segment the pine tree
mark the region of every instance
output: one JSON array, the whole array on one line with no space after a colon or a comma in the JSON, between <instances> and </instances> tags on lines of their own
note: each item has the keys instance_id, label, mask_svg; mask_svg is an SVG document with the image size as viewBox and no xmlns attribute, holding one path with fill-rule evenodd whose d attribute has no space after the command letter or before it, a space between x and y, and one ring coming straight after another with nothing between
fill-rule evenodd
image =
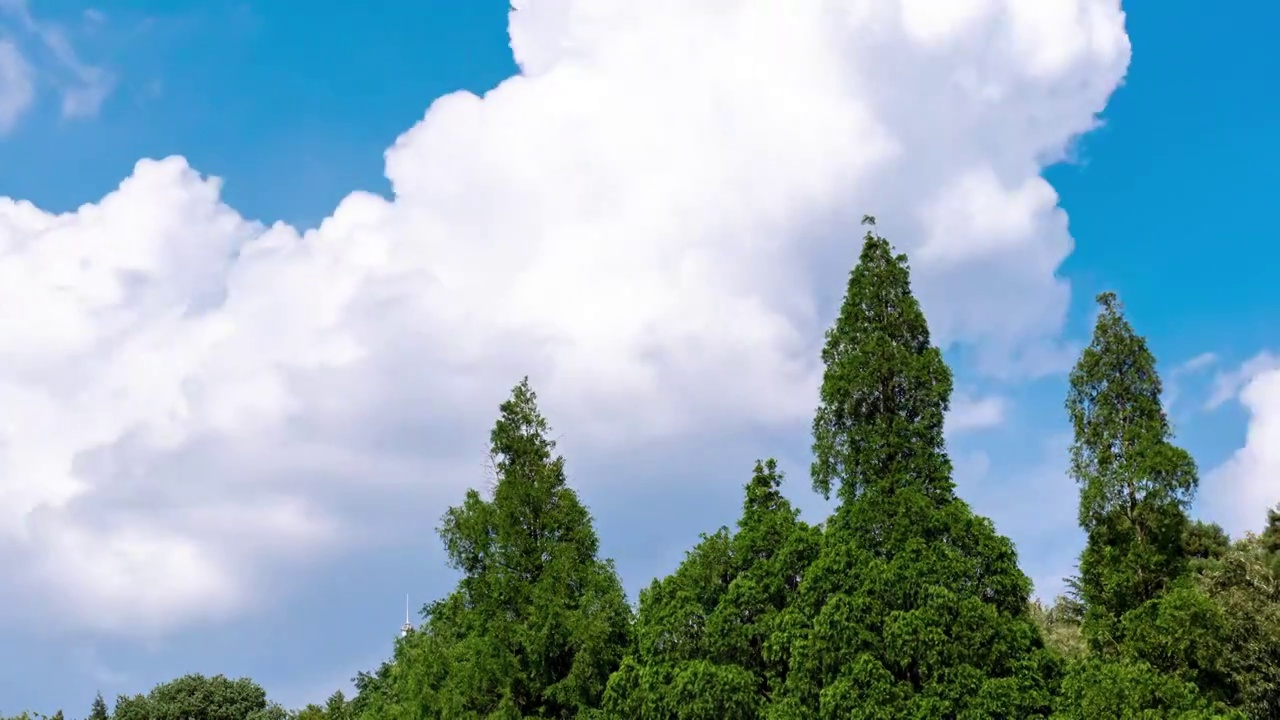
<instances>
[{"instance_id":1,"label":"pine tree","mask_svg":"<svg viewBox=\"0 0 1280 720\"><path fill-rule=\"evenodd\" d=\"M1198 482L1196 466L1188 452L1172 444L1172 431L1160 399L1162 388L1155 361L1144 340L1132 330L1114 293L1102 293L1096 298L1101 310L1090 343L1069 376L1070 388L1066 404L1074 432L1070 472L1080 486L1079 522L1087 534L1087 545L1080 562L1080 589L1086 606L1085 633L1095 651L1111 652L1122 643L1119 624L1123 616L1159 595L1187 570L1187 511Z\"/></svg>"},{"instance_id":2,"label":"pine tree","mask_svg":"<svg viewBox=\"0 0 1280 720\"><path fill-rule=\"evenodd\" d=\"M907 261L870 227L838 318L827 334L822 356L826 365L814 427L813 483L826 496L834 487L840 501L824 535L821 557L808 570L790 617L778 623L777 643L791 663L785 696L775 700L771 718L846 718L1045 717L1058 664L1044 645L1028 610L1029 581L1018 568L1013 544L956 497L942 431L953 382L939 349L932 345L926 320L911 290Z\"/></svg>"},{"instance_id":3,"label":"pine tree","mask_svg":"<svg viewBox=\"0 0 1280 720\"><path fill-rule=\"evenodd\" d=\"M773 459L756 465L753 477L747 488L736 534L725 528L704 537L672 575L654 582L642 592L636 626L637 650L611 680L605 706L606 717L618 720L751 720L758 717L763 704L784 684L786 667L769 648L777 620L794 599L803 573L816 555L820 540L820 531L798 520L798 513L780 492L782 477Z\"/></svg>"},{"instance_id":4,"label":"pine tree","mask_svg":"<svg viewBox=\"0 0 1280 720\"><path fill-rule=\"evenodd\" d=\"M96 694L87 720L108 720L109 716L109 712L106 704L100 692Z\"/></svg>"},{"instance_id":5,"label":"pine tree","mask_svg":"<svg viewBox=\"0 0 1280 720\"><path fill-rule=\"evenodd\" d=\"M490 438L496 481L491 500L469 490L463 504L446 512L440 532L452 565L464 574L455 593L428 606L426 626L398 643L389 698L400 699L393 715L404 718L571 718L598 706L610 674L618 667L629 640L630 610L612 563L597 559L598 542L589 513L566 483L564 459L555 455L547 423L538 410L535 395L525 378L502 405Z\"/></svg>"},{"instance_id":6,"label":"pine tree","mask_svg":"<svg viewBox=\"0 0 1280 720\"><path fill-rule=\"evenodd\" d=\"M327 699L324 710L324 714L327 720L350 720L351 716L350 709L350 704L340 690L335 692Z\"/></svg>"}]
</instances>

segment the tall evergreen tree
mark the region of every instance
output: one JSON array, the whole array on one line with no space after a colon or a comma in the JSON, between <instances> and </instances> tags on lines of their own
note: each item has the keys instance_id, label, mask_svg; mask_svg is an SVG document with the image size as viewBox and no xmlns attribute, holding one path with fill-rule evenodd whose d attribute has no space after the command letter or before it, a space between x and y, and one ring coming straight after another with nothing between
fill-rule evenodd
<instances>
[{"instance_id":1,"label":"tall evergreen tree","mask_svg":"<svg viewBox=\"0 0 1280 720\"><path fill-rule=\"evenodd\" d=\"M100 692L98 692L92 704L88 720L108 720L109 716L109 712L106 704Z\"/></svg>"},{"instance_id":2,"label":"tall evergreen tree","mask_svg":"<svg viewBox=\"0 0 1280 720\"><path fill-rule=\"evenodd\" d=\"M1044 717L1049 709L1057 662L1045 647L1028 610L1029 581L1018 568L1013 544L956 497L942 431L953 382L911 289L906 257L894 254L888 242L869 228L837 320L827 334L822 357L826 365L814 427L814 487L825 495L835 488L840 501L825 533L821 555L807 573L791 617L779 622L777 643L791 663L785 692L771 710L771 718L856 718Z\"/></svg>"},{"instance_id":3,"label":"tall evergreen tree","mask_svg":"<svg viewBox=\"0 0 1280 720\"><path fill-rule=\"evenodd\" d=\"M462 505L447 511L440 532L452 565L464 574L455 593L426 607L427 624L397 644L390 696L398 705L387 715L399 718L573 718L598 706L610 674L618 667L629 640L630 610L612 563L597 559L598 543L588 512L566 483L564 459L554 455L555 446L527 379L515 387L491 433L491 449L497 480L490 500L471 490Z\"/></svg>"},{"instance_id":4,"label":"tall evergreen tree","mask_svg":"<svg viewBox=\"0 0 1280 720\"><path fill-rule=\"evenodd\" d=\"M1066 405L1074 431L1070 472L1080 486L1079 522L1087 534L1076 587L1085 607L1082 631L1094 655L1071 669L1059 706L1061 718L1112 717L1236 717L1228 707L1239 703L1240 691L1229 663L1230 629L1221 608L1189 575L1190 558L1221 556L1225 537L1215 526L1190 522L1186 514L1198 482L1196 466L1188 452L1172 444L1172 432L1160 398L1162 389L1153 355L1128 322L1114 293L1101 293L1097 299L1100 309L1091 341L1071 373Z\"/></svg>"},{"instance_id":5,"label":"tall evergreen tree","mask_svg":"<svg viewBox=\"0 0 1280 720\"><path fill-rule=\"evenodd\" d=\"M1080 562L1080 589L1086 608L1085 633L1096 652L1112 652L1122 643L1119 626L1122 616L1158 596L1187 570L1186 538L1199 535L1189 532L1186 512L1198 483L1197 468L1188 452L1172 444L1172 431L1160 398L1162 388L1153 355L1125 318L1115 293L1098 295L1099 312L1092 339L1069 376L1070 387L1066 404L1073 430L1070 473L1080 486L1079 522L1087 534L1087 545Z\"/></svg>"},{"instance_id":6,"label":"tall evergreen tree","mask_svg":"<svg viewBox=\"0 0 1280 720\"><path fill-rule=\"evenodd\" d=\"M704 537L672 575L654 582L642 592L636 626L637 650L611 680L605 706L607 718L619 720L753 720L785 680L786 667L769 648L780 615L793 601L804 572L815 557L820 543L820 531L798 520L798 513L780 491L782 476L773 460L757 464L746 492L736 534L725 528Z\"/></svg>"}]
</instances>

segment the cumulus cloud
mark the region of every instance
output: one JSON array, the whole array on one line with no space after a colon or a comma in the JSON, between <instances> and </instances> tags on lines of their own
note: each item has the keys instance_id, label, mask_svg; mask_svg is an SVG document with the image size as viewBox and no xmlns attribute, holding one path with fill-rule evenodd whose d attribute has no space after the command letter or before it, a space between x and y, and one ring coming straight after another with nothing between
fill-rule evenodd
<instances>
[{"instance_id":1,"label":"cumulus cloud","mask_svg":"<svg viewBox=\"0 0 1280 720\"><path fill-rule=\"evenodd\" d=\"M1280 503L1280 358L1265 351L1246 362L1238 370L1220 376L1214 400L1221 394L1238 399L1249 415L1244 444L1229 459L1209 473L1205 480L1201 496L1207 515L1233 534L1260 530L1266 518L1266 510Z\"/></svg>"},{"instance_id":2,"label":"cumulus cloud","mask_svg":"<svg viewBox=\"0 0 1280 720\"><path fill-rule=\"evenodd\" d=\"M220 181L202 177L180 158L141 162L115 192L70 214L54 215L19 200L0 200L0 543L23 587L98 630L161 629L235 611L254 599L265 569L351 537L358 501L381 492L447 498L479 478L474 469L493 408L520 375L530 373L556 425L600 453L652 438L746 426L801 426L813 407L823 326L858 248L860 213L873 210L900 249L913 253L916 283L940 342L966 344L983 372L1006 377L1043 371L1055 359L1070 288L1055 272L1073 245L1054 192L1038 173L1091 127L1126 70L1130 51L1118 0L839 0L785 4L768 1L516 0L510 18L511 47L522 72L480 98L464 92L442 97L385 154L392 199L355 191L314 230L249 222L219 200ZM970 415L988 423L993 405Z\"/></svg>"}]
</instances>

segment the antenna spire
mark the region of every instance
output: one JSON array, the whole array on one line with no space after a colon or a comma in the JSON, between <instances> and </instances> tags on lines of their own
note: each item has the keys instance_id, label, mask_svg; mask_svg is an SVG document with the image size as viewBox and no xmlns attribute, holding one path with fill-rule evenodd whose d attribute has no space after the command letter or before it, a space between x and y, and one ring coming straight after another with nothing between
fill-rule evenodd
<instances>
[{"instance_id":1,"label":"antenna spire","mask_svg":"<svg viewBox=\"0 0 1280 720\"><path fill-rule=\"evenodd\" d=\"M405 622L401 630L401 638L405 637L412 632L414 628L410 621L409 608L409 595L406 593L405 600Z\"/></svg>"}]
</instances>

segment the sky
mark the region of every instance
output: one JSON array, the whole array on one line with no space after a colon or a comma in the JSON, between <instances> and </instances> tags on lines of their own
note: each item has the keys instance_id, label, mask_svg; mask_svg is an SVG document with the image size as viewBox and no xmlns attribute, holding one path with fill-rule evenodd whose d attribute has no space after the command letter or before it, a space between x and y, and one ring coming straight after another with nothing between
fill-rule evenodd
<instances>
[{"instance_id":1,"label":"sky","mask_svg":"<svg viewBox=\"0 0 1280 720\"><path fill-rule=\"evenodd\" d=\"M1257 528L1280 494L1280 258L1270 198L1280 183L1280 98L1263 90L1280 67L1268 28L1280 27L1280 6L1255 0L1212 14L1193 0L1121 5L1118 0L831 0L787 4L755 0L519 0L313 1L302 14L284 3L0 0L0 622L0 711L87 712L93 694L135 693L186 672L253 677L286 706L321 700L388 656L408 596L415 609L453 587L433 528L467 487L484 487L487 430L508 390L527 373L630 595L674 567L699 534L733 522L755 458L774 456L788 473L787 492L815 522L829 509L806 478L821 343L858 250L863 212L912 260L914 285L957 378L947 436L960 494L1014 541L1040 596L1058 593L1082 544L1066 461L1065 374L1089 333L1096 293L1114 289L1161 363L1170 418L1202 471L1195 513L1238 534Z\"/></svg>"}]
</instances>

